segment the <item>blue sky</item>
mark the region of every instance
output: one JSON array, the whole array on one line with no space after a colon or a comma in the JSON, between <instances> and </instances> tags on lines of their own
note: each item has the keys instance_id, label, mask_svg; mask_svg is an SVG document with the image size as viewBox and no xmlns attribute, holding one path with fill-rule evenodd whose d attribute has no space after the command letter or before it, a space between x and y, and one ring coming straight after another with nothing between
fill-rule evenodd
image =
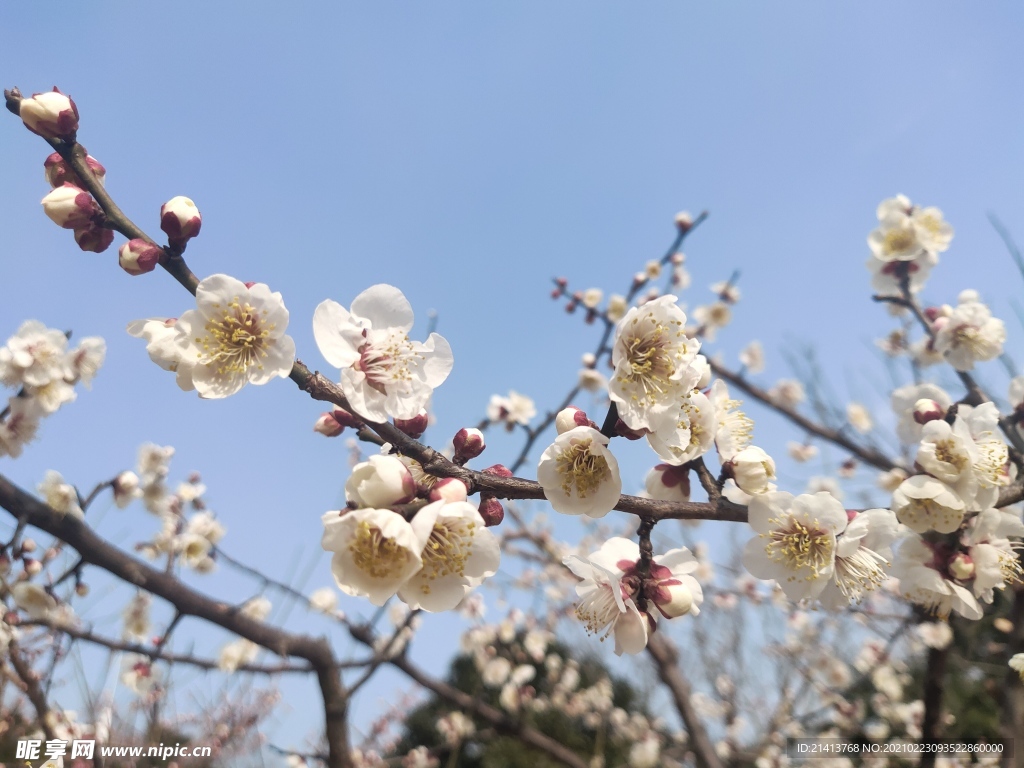
<instances>
[{"instance_id":1,"label":"blue sky","mask_svg":"<svg viewBox=\"0 0 1024 768\"><path fill-rule=\"evenodd\" d=\"M764 383L789 374L780 352L796 342L814 342L835 389L846 396L884 404L882 368L869 344L892 323L870 300L865 241L878 201L899 192L943 210L958 232L925 293L933 301L953 301L961 288L977 287L1009 325L1012 351L1020 330L1008 302L1022 286L986 216L992 210L1024 242L1024 104L1019 97L1021 7L1008 3L591 4L583 2L311 4L155 4L38 2L0 5L2 80L29 93L58 85L77 100L82 116L80 139L108 168L108 188L137 223L155 234L160 203L179 193L192 197L204 213L203 232L186 253L194 271L266 282L284 294L301 359L324 370L311 335L312 309L328 296L346 305L367 286L385 281L403 288L418 313L420 333L430 309L455 352L454 374L435 396L438 444L481 417L490 394L512 388L535 397L542 410L566 392L595 333L547 299L551 276L566 275L578 288L624 289L632 273L672 241L672 217L680 208L712 213L685 248L695 284L684 300L692 306L711 300L707 286L739 268L744 298L716 345L731 360L746 341L759 337L769 354ZM181 393L123 330L135 318L181 314L190 298L162 273L131 279L116 268L116 252L84 254L41 214L43 145L11 117L0 121L0 199L7 224L0 250L7 289L0 305L0 337L28 318L108 339L108 363L93 388L47 423L41 441L3 470L30 487L51 467L83 486L133 464L136 447L147 440L176 446L180 475L198 468L209 486L209 502L229 528L228 549L283 576L319 557L320 513L338 505L346 472L344 448L310 432L319 409L283 380L216 403ZM768 420L757 432L759 444L779 451L792 436ZM150 521L126 518L109 529L127 545L149 528ZM449 627L442 618L428 628L421 654L434 656ZM650 458L629 454L627 487L638 485ZM292 703L299 716L281 727L287 740L303 723L304 704ZM490 463L514 458L496 442L483 457ZM309 584L329 583L325 557ZM1001 393L1005 379L994 369L990 378Z\"/></svg>"}]
</instances>

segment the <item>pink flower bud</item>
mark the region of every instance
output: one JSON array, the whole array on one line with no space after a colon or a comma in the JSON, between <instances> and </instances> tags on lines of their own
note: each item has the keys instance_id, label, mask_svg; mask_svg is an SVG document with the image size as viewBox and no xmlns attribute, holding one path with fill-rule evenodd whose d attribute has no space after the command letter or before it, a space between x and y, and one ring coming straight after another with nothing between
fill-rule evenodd
<instances>
[{"instance_id":1,"label":"pink flower bud","mask_svg":"<svg viewBox=\"0 0 1024 768\"><path fill-rule=\"evenodd\" d=\"M84 189L85 186L78 174L66 163L59 153L53 152L44 162L44 173L49 184L56 188L67 182ZM93 156L86 156L86 163L98 181L103 185L105 178L105 169Z\"/></svg>"},{"instance_id":2,"label":"pink flower bud","mask_svg":"<svg viewBox=\"0 0 1024 768\"><path fill-rule=\"evenodd\" d=\"M87 192L69 183L66 183L47 194L41 201L46 215L59 226L66 229L75 229L85 227L91 224L94 217L102 213L99 206Z\"/></svg>"},{"instance_id":3,"label":"pink flower bud","mask_svg":"<svg viewBox=\"0 0 1024 768\"><path fill-rule=\"evenodd\" d=\"M93 224L74 229L74 237L81 250L89 252L101 253L107 249L112 243L114 237L114 233L111 229Z\"/></svg>"},{"instance_id":4,"label":"pink flower bud","mask_svg":"<svg viewBox=\"0 0 1024 768\"><path fill-rule=\"evenodd\" d=\"M76 106L71 98L63 94L55 87L52 92L35 94L30 98L21 100L19 108L19 114L25 125L32 132L47 138L74 141L79 124L79 114Z\"/></svg>"},{"instance_id":5,"label":"pink flower bud","mask_svg":"<svg viewBox=\"0 0 1024 768\"><path fill-rule=\"evenodd\" d=\"M558 434L562 434L579 426L589 426L594 428L598 428L589 418L585 412L575 406L568 406L556 415L555 423Z\"/></svg>"},{"instance_id":6,"label":"pink flower bud","mask_svg":"<svg viewBox=\"0 0 1024 768\"><path fill-rule=\"evenodd\" d=\"M933 420L937 420L945 418L945 411L938 402L932 399L922 398L917 401L914 406L913 415L915 422L922 425Z\"/></svg>"},{"instance_id":7,"label":"pink flower bud","mask_svg":"<svg viewBox=\"0 0 1024 768\"><path fill-rule=\"evenodd\" d=\"M428 497L430 501L436 501L443 500L448 503L452 503L466 501L468 497L467 488L463 482L455 478L444 478L437 481L431 490Z\"/></svg>"},{"instance_id":8,"label":"pink flower bud","mask_svg":"<svg viewBox=\"0 0 1024 768\"><path fill-rule=\"evenodd\" d=\"M455 451L454 462L460 465L480 455L486 447L483 433L478 428L462 428L456 434L453 440Z\"/></svg>"},{"instance_id":9,"label":"pink flower bud","mask_svg":"<svg viewBox=\"0 0 1024 768\"><path fill-rule=\"evenodd\" d=\"M334 416L333 412L324 412L317 420L314 425L314 431L328 437L335 437L343 433L344 427Z\"/></svg>"},{"instance_id":10,"label":"pink flower bud","mask_svg":"<svg viewBox=\"0 0 1024 768\"><path fill-rule=\"evenodd\" d=\"M192 200L183 196L177 196L170 200L161 207L161 220L160 227L168 236L171 246L182 247L189 239L198 235L200 231L202 220L200 212Z\"/></svg>"},{"instance_id":11,"label":"pink flower bud","mask_svg":"<svg viewBox=\"0 0 1024 768\"><path fill-rule=\"evenodd\" d=\"M677 227L680 231L685 232L689 230L693 225L693 217L687 210L677 213L674 220Z\"/></svg>"},{"instance_id":12,"label":"pink flower bud","mask_svg":"<svg viewBox=\"0 0 1024 768\"><path fill-rule=\"evenodd\" d=\"M25 553L30 553L35 551L37 547L36 542L30 538L26 538L21 545L21 551Z\"/></svg>"},{"instance_id":13,"label":"pink flower bud","mask_svg":"<svg viewBox=\"0 0 1024 768\"><path fill-rule=\"evenodd\" d=\"M42 565L39 560L27 558L24 561L24 572L30 576L38 574L42 569Z\"/></svg>"},{"instance_id":14,"label":"pink flower bud","mask_svg":"<svg viewBox=\"0 0 1024 768\"><path fill-rule=\"evenodd\" d=\"M80 582L75 585L75 590L76 594L80 597L86 597L89 593L89 588L87 584L83 582Z\"/></svg>"},{"instance_id":15,"label":"pink flower bud","mask_svg":"<svg viewBox=\"0 0 1024 768\"><path fill-rule=\"evenodd\" d=\"M503 478L509 478L513 477L513 473L508 468L501 464L496 464L482 470L482 474L487 474Z\"/></svg>"},{"instance_id":16,"label":"pink flower bud","mask_svg":"<svg viewBox=\"0 0 1024 768\"><path fill-rule=\"evenodd\" d=\"M967 554L963 552L958 552L950 561L948 567L949 572L955 579L962 580L968 580L974 577L975 571L975 566L971 557Z\"/></svg>"},{"instance_id":17,"label":"pink flower bud","mask_svg":"<svg viewBox=\"0 0 1024 768\"><path fill-rule=\"evenodd\" d=\"M417 439L423 435L428 426L429 418L426 411L422 411L411 419L395 419L394 423L396 427L405 434L413 439Z\"/></svg>"},{"instance_id":18,"label":"pink flower bud","mask_svg":"<svg viewBox=\"0 0 1024 768\"><path fill-rule=\"evenodd\" d=\"M645 479L645 488L648 494L652 499L664 501L681 502L689 501L690 495L689 469L683 466L677 466L666 464L658 464L650 471Z\"/></svg>"},{"instance_id":19,"label":"pink flower bud","mask_svg":"<svg viewBox=\"0 0 1024 768\"><path fill-rule=\"evenodd\" d=\"M481 494L481 498L479 506L479 512L487 527L495 526L501 523L504 517L504 508L498 499L493 496Z\"/></svg>"},{"instance_id":20,"label":"pink flower bud","mask_svg":"<svg viewBox=\"0 0 1024 768\"><path fill-rule=\"evenodd\" d=\"M125 243L119 250L119 264L124 271L133 276L139 275L153 271L159 263L164 251L161 248L140 238L136 238Z\"/></svg>"},{"instance_id":21,"label":"pink flower bud","mask_svg":"<svg viewBox=\"0 0 1024 768\"><path fill-rule=\"evenodd\" d=\"M356 429L359 429L365 426L364 422L354 415L342 409L335 409L333 415L336 420L345 427Z\"/></svg>"}]
</instances>

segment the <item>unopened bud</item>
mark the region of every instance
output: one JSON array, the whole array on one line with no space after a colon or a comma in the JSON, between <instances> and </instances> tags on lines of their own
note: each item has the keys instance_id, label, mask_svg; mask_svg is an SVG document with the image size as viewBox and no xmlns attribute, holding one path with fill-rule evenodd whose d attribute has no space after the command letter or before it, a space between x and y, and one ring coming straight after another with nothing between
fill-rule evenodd
<instances>
[{"instance_id":1,"label":"unopened bud","mask_svg":"<svg viewBox=\"0 0 1024 768\"><path fill-rule=\"evenodd\" d=\"M930 421L942 419L945 417L945 411L938 402L932 399L922 398L915 403L913 411L913 419L919 424L923 425Z\"/></svg>"},{"instance_id":2,"label":"unopened bud","mask_svg":"<svg viewBox=\"0 0 1024 768\"><path fill-rule=\"evenodd\" d=\"M952 558L948 567L950 574L955 578L959 580L968 580L974 577L975 571L975 566L971 557L964 552L960 552Z\"/></svg>"},{"instance_id":3,"label":"unopened bud","mask_svg":"<svg viewBox=\"0 0 1024 768\"><path fill-rule=\"evenodd\" d=\"M66 182L82 188L85 186L80 176L66 162L59 153L53 152L44 162L44 171L47 182L54 188L60 187ZM101 186L105 181L105 167L91 156L86 156L86 163Z\"/></svg>"},{"instance_id":4,"label":"unopened bud","mask_svg":"<svg viewBox=\"0 0 1024 768\"><path fill-rule=\"evenodd\" d=\"M513 477L513 473L508 468L501 464L496 464L484 469L483 468L482 473L491 475L502 478L509 478Z\"/></svg>"},{"instance_id":5,"label":"unopened bud","mask_svg":"<svg viewBox=\"0 0 1024 768\"><path fill-rule=\"evenodd\" d=\"M689 469L684 466L676 466L662 463L655 466L647 475L645 479L645 489L650 497L655 500L677 502L684 502L690 499L690 490Z\"/></svg>"},{"instance_id":6,"label":"unopened bud","mask_svg":"<svg viewBox=\"0 0 1024 768\"><path fill-rule=\"evenodd\" d=\"M455 478L444 478L437 481L431 490L428 497L430 501L437 501L442 500L448 503L452 503L466 501L468 496L466 485L461 481Z\"/></svg>"},{"instance_id":7,"label":"unopened bud","mask_svg":"<svg viewBox=\"0 0 1024 768\"><path fill-rule=\"evenodd\" d=\"M117 476L112 483L112 487L115 503L119 509L123 509L129 505L133 499L140 495L139 492L140 481L138 476L132 471L124 471Z\"/></svg>"},{"instance_id":8,"label":"unopened bud","mask_svg":"<svg viewBox=\"0 0 1024 768\"><path fill-rule=\"evenodd\" d=\"M672 584L670 585L658 585L652 596L653 602L665 618L676 618L688 614L693 606L693 596L689 588L682 584Z\"/></svg>"},{"instance_id":9,"label":"unopened bud","mask_svg":"<svg viewBox=\"0 0 1024 768\"><path fill-rule=\"evenodd\" d=\"M593 422L590 420L585 412L575 406L568 406L556 415L555 423L558 434L562 434L580 426L594 426Z\"/></svg>"},{"instance_id":10,"label":"unopened bud","mask_svg":"<svg viewBox=\"0 0 1024 768\"><path fill-rule=\"evenodd\" d=\"M75 239L81 250L88 252L100 253L106 250L113 243L114 234L113 230L93 224L87 226L74 229L74 235Z\"/></svg>"},{"instance_id":11,"label":"unopened bud","mask_svg":"<svg viewBox=\"0 0 1024 768\"><path fill-rule=\"evenodd\" d=\"M71 98L63 94L55 87L52 92L35 94L30 98L22 99L19 106L19 114L25 125L32 132L47 138L74 141L79 124L79 114L76 106Z\"/></svg>"},{"instance_id":12,"label":"unopened bud","mask_svg":"<svg viewBox=\"0 0 1024 768\"><path fill-rule=\"evenodd\" d=\"M165 203L161 208L161 220L160 227L168 236L171 246L182 247L189 239L198 235L201 228L202 218L199 210L191 199L183 196L177 196Z\"/></svg>"},{"instance_id":13,"label":"unopened bud","mask_svg":"<svg viewBox=\"0 0 1024 768\"><path fill-rule=\"evenodd\" d=\"M365 425L363 421L349 412L342 409L335 409L332 415L342 426L360 430Z\"/></svg>"},{"instance_id":14,"label":"unopened bud","mask_svg":"<svg viewBox=\"0 0 1024 768\"><path fill-rule=\"evenodd\" d=\"M25 558L23 562L24 568L24 572L30 576L38 574L42 569L42 565L37 559Z\"/></svg>"},{"instance_id":15,"label":"unopened bud","mask_svg":"<svg viewBox=\"0 0 1024 768\"><path fill-rule=\"evenodd\" d=\"M687 211L680 211L674 218L675 224L680 231L687 232L693 225L693 216Z\"/></svg>"},{"instance_id":16,"label":"unopened bud","mask_svg":"<svg viewBox=\"0 0 1024 768\"><path fill-rule=\"evenodd\" d=\"M411 419L400 419L396 418L394 421L395 426L406 435L414 439L418 439L423 435L427 428L429 423L429 417L426 411L422 411Z\"/></svg>"},{"instance_id":17,"label":"unopened bud","mask_svg":"<svg viewBox=\"0 0 1024 768\"><path fill-rule=\"evenodd\" d=\"M46 215L59 226L66 229L75 229L89 226L92 222L94 217L101 213L101 209L89 193L70 183L66 183L47 194L41 201Z\"/></svg>"},{"instance_id":18,"label":"unopened bud","mask_svg":"<svg viewBox=\"0 0 1024 768\"><path fill-rule=\"evenodd\" d=\"M455 450L454 461L460 465L480 455L486 447L483 433L478 428L462 428L456 434L453 440Z\"/></svg>"},{"instance_id":19,"label":"unopened bud","mask_svg":"<svg viewBox=\"0 0 1024 768\"><path fill-rule=\"evenodd\" d=\"M479 512L487 527L492 527L502 523L504 516L504 507L496 497L482 494L479 506Z\"/></svg>"},{"instance_id":20,"label":"unopened bud","mask_svg":"<svg viewBox=\"0 0 1024 768\"><path fill-rule=\"evenodd\" d=\"M119 264L124 271L133 276L151 272L159 263L163 252L161 248L140 238L127 241L119 250Z\"/></svg>"},{"instance_id":21,"label":"unopened bud","mask_svg":"<svg viewBox=\"0 0 1024 768\"><path fill-rule=\"evenodd\" d=\"M34 540L30 538L26 538L21 545L21 551L26 553L30 553L36 551L36 544Z\"/></svg>"},{"instance_id":22,"label":"unopened bud","mask_svg":"<svg viewBox=\"0 0 1024 768\"><path fill-rule=\"evenodd\" d=\"M341 434L345 427L337 421L332 412L324 412L317 420L314 425L314 431L328 437L335 437Z\"/></svg>"},{"instance_id":23,"label":"unopened bud","mask_svg":"<svg viewBox=\"0 0 1024 768\"><path fill-rule=\"evenodd\" d=\"M763 493L769 490L769 485L775 478L775 463L766 452L755 446L748 446L736 454L730 461L726 462L726 467L739 488L747 494L756 494Z\"/></svg>"},{"instance_id":24,"label":"unopened bud","mask_svg":"<svg viewBox=\"0 0 1024 768\"><path fill-rule=\"evenodd\" d=\"M87 584L83 582L76 583L75 590L76 594L80 597L86 597L89 593L89 588Z\"/></svg>"},{"instance_id":25,"label":"unopened bud","mask_svg":"<svg viewBox=\"0 0 1024 768\"><path fill-rule=\"evenodd\" d=\"M41 558L43 563L47 563L51 562L57 558L59 554L59 549L52 547L50 547L43 551L42 558Z\"/></svg>"}]
</instances>

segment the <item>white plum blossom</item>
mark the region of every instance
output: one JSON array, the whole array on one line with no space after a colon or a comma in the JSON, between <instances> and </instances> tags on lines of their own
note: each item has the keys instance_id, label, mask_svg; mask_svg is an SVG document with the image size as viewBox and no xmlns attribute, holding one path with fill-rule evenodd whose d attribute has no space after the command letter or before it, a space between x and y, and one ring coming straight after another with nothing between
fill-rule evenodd
<instances>
[{"instance_id":1,"label":"white plum blossom","mask_svg":"<svg viewBox=\"0 0 1024 768\"><path fill-rule=\"evenodd\" d=\"M536 406L532 399L511 389L507 396L492 395L487 408L487 417L493 423L504 422L509 431L517 425L526 426L537 415Z\"/></svg>"},{"instance_id":2,"label":"white plum blossom","mask_svg":"<svg viewBox=\"0 0 1024 768\"><path fill-rule=\"evenodd\" d=\"M81 340L76 348L69 353L68 360L69 371L72 379L81 383L88 388L106 358L106 343L101 337L88 337Z\"/></svg>"},{"instance_id":3,"label":"white plum blossom","mask_svg":"<svg viewBox=\"0 0 1024 768\"><path fill-rule=\"evenodd\" d=\"M133 597L126 606L123 613L123 629L122 636L127 639L140 641L145 640L151 631L150 612L151 598L149 594L140 590Z\"/></svg>"},{"instance_id":4,"label":"white plum blossom","mask_svg":"<svg viewBox=\"0 0 1024 768\"><path fill-rule=\"evenodd\" d=\"M121 663L122 670L120 680L127 688L137 695L144 696L150 693L159 685L160 679L159 670L155 669L152 661L149 657L139 654L129 653L124 656Z\"/></svg>"},{"instance_id":5,"label":"white plum blossom","mask_svg":"<svg viewBox=\"0 0 1024 768\"><path fill-rule=\"evenodd\" d=\"M260 646L246 638L240 638L223 646L218 656L218 666L221 671L229 673L237 671L241 667L253 662L260 652Z\"/></svg>"},{"instance_id":6,"label":"white plum blossom","mask_svg":"<svg viewBox=\"0 0 1024 768\"><path fill-rule=\"evenodd\" d=\"M196 535L206 539L211 545L215 545L222 539L226 532L224 527L210 512L200 512L195 514L190 518L186 527L187 533Z\"/></svg>"},{"instance_id":7,"label":"white plum blossom","mask_svg":"<svg viewBox=\"0 0 1024 768\"><path fill-rule=\"evenodd\" d=\"M607 447L609 440L599 431L587 426L580 426L559 435L541 456L536 477L553 508L560 513L574 515L586 515L593 518L603 517L615 507L622 492L622 484L617 461Z\"/></svg>"},{"instance_id":8,"label":"white plum blossom","mask_svg":"<svg viewBox=\"0 0 1024 768\"><path fill-rule=\"evenodd\" d=\"M1017 672L1021 680L1024 681L1024 653L1017 653L1012 656L1007 665L1012 669Z\"/></svg>"},{"instance_id":9,"label":"white plum blossom","mask_svg":"<svg viewBox=\"0 0 1024 768\"><path fill-rule=\"evenodd\" d=\"M887 579L887 568L891 565L892 555L891 547L898 534L898 525L894 513L887 509L871 509L858 513L848 513L849 520L845 529L837 538L834 577L819 596L821 603L829 609L838 609L861 600L865 594L878 588Z\"/></svg>"},{"instance_id":10,"label":"white plum blossom","mask_svg":"<svg viewBox=\"0 0 1024 768\"><path fill-rule=\"evenodd\" d=\"M970 620L980 619L983 613L974 595L957 580L951 572L949 555L931 545L916 534L911 534L903 540L898 549L891 574L898 579L901 594L909 600L922 606L941 619L947 618L952 610Z\"/></svg>"},{"instance_id":11,"label":"white plum blossom","mask_svg":"<svg viewBox=\"0 0 1024 768\"><path fill-rule=\"evenodd\" d=\"M431 612L450 610L456 607L471 590L497 571L500 560L500 545L498 539L485 525L482 517L473 505L465 501L451 503L436 501L419 510L410 522L417 539L426 541L421 554L422 566L398 591L398 596L412 608L419 608Z\"/></svg>"},{"instance_id":12,"label":"white plum blossom","mask_svg":"<svg viewBox=\"0 0 1024 768\"><path fill-rule=\"evenodd\" d=\"M922 430L922 437L916 457L916 462L924 471L946 483L968 504L973 503L978 489L978 481L974 468L975 463L979 460L979 452L966 421L958 415L952 426L944 420L934 420L925 424Z\"/></svg>"},{"instance_id":13,"label":"white plum blossom","mask_svg":"<svg viewBox=\"0 0 1024 768\"><path fill-rule=\"evenodd\" d=\"M951 533L959 528L966 512L965 502L952 488L940 480L928 475L916 475L905 479L893 493L892 507L899 521L918 534L933 530L943 533Z\"/></svg>"},{"instance_id":14,"label":"white plum blossom","mask_svg":"<svg viewBox=\"0 0 1024 768\"><path fill-rule=\"evenodd\" d=\"M708 396L694 388L687 396L678 399L675 421L663 421L658 430L647 434L647 439L650 446L664 462L675 465L682 465L705 454L714 446L717 432L720 427L716 418L717 411Z\"/></svg>"},{"instance_id":15,"label":"white plum blossom","mask_svg":"<svg viewBox=\"0 0 1024 768\"><path fill-rule=\"evenodd\" d=\"M747 372L756 374L763 372L765 365L764 351L760 341L755 340L749 343L739 354L739 359Z\"/></svg>"},{"instance_id":16,"label":"white plum blossom","mask_svg":"<svg viewBox=\"0 0 1024 768\"><path fill-rule=\"evenodd\" d=\"M368 461L357 464L345 485L346 498L352 508L366 507L382 509L411 501L416 496L416 484L411 473L405 463L395 455L374 455L369 457Z\"/></svg>"},{"instance_id":17,"label":"white plum blossom","mask_svg":"<svg viewBox=\"0 0 1024 768\"><path fill-rule=\"evenodd\" d=\"M923 288L932 269L938 262L937 256L928 252L922 252L910 260L888 261L873 255L867 260L866 265L871 274L871 287L879 296L901 296L904 278L907 282L907 286L912 294L917 293Z\"/></svg>"},{"instance_id":18,"label":"white plum blossom","mask_svg":"<svg viewBox=\"0 0 1024 768\"><path fill-rule=\"evenodd\" d=\"M316 590L310 594L309 599L310 608L320 613L331 615L337 610L338 600L336 592L331 587L324 587Z\"/></svg>"},{"instance_id":19,"label":"white plum blossom","mask_svg":"<svg viewBox=\"0 0 1024 768\"><path fill-rule=\"evenodd\" d=\"M39 585L29 582L19 582L9 588L10 593L18 607L34 620L48 620L58 615L58 604L55 598Z\"/></svg>"},{"instance_id":20,"label":"white plum blossom","mask_svg":"<svg viewBox=\"0 0 1024 768\"><path fill-rule=\"evenodd\" d=\"M1003 321L993 317L988 307L983 303L976 301L969 301L958 305L943 321L937 331L934 342L935 350L940 354L958 371L971 371L975 363L991 360L1002 354L1006 333Z\"/></svg>"},{"instance_id":21,"label":"white plum blossom","mask_svg":"<svg viewBox=\"0 0 1024 768\"><path fill-rule=\"evenodd\" d=\"M8 406L9 411L6 418L0 422L0 456L7 455L16 458L20 456L25 445L33 440L38 430L41 417L44 412L35 399L29 396L16 396L9 399Z\"/></svg>"},{"instance_id":22,"label":"white plum blossom","mask_svg":"<svg viewBox=\"0 0 1024 768\"><path fill-rule=\"evenodd\" d=\"M206 278L199 283L196 293L196 309L187 311L177 321L185 348L181 363L191 366L193 384L201 397L212 399L223 398L237 393L247 383L262 385L276 377L287 377L293 367L295 356L295 344L291 337L285 334L290 317L280 293L274 293L263 283L247 284L227 275L218 274Z\"/></svg>"},{"instance_id":23,"label":"white plum blossom","mask_svg":"<svg viewBox=\"0 0 1024 768\"><path fill-rule=\"evenodd\" d=\"M331 568L338 587L347 594L355 596L366 596L374 605L381 606L399 590L402 586L423 564L421 556L426 542L402 516L390 510L366 508L357 510L325 513L322 518L324 528L322 548L333 553Z\"/></svg>"},{"instance_id":24,"label":"white plum blossom","mask_svg":"<svg viewBox=\"0 0 1024 768\"><path fill-rule=\"evenodd\" d=\"M1002 589L1009 585L1020 583L1024 574L1018 556L1018 550L1022 548L1019 541L1010 541L1009 536L1019 537L1024 536L1024 524L1015 513L993 509L987 509L974 518L967 540L968 552L974 567L974 577L972 588L975 596L987 603L992 603L995 589Z\"/></svg>"},{"instance_id":25,"label":"white plum blossom","mask_svg":"<svg viewBox=\"0 0 1024 768\"><path fill-rule=\"evenodd\" d=\"M9 338L5 346L0 348L0 382L9 387L25 386L32 387L43 387L55 380L63 381L70 373L67 357L67 337L62 331L48 328L38 321L31 320L24 322L15 335Z\"/></svg>"},{"instance_id":26,"label":"white plum blossom","mask_svg":"<svg viewBox=\"0 0 1024 768\"><path fill-rule=\"evenodd\" d=\"M749 503L749 522L758 535L747 544L742 561L750 573L761 580L775 579L791 601L817 597L834 577L837 537L845 530L848 521L847 514L841 503L828 493L819 493L794 497L786 492L770 492L754 496Z\"/></svg>"},{"instance_id":27,"label":"white plum blossom","mask_svg":"<svg viewBox=\"0 0 1024 768\"><path fill-rule=\"evenodd\" d=\"M625 572L618 565L624 561L635 562L639 551L636 543L622 538L612 538L603 544L600 550L586 559L575 556L566 557L563 563L582 580L576 588L579 599L575 613L590 634L599 634L601 641L614 632L616 655L626 653L632 655L639 653L646 647L651 619L649 615L640 613L628 588L621 583Z\"/></svg>"},{"instance_id":28,"label":"white plum blossom","mask_svg":"<svg viewBox=\"0 0 1024 768\"><path fill-rule=\"evenodd\" d=\"M775 464L771 457L762 449L755 446L749 446L739 451L728 461L726 465L736 484L744 492L751 495L768 492L772 481L776 479L775 472Z\"/></svg>"},{"instance_id":29,"label":"white plum blossom","mask_svg":"<svg viewBox=\"0 0 1024 768\"><path fill-rule=\"evenodd\" d=\"M426 407L434 390L446 379L452 368L453 359L449 343L441 336L433 332L425 343L411 341L408 336L415 320L411 306L401 291L391 285L379 284L364 291L352 301L351 312L332 300L325 300L315 309L313 326L314 336L321 353L329 363L341 369L341 385L354 411L369 421L383 422L390 418L413 419Z\"/></svg>"},{"instance_id":30,"label":"white plum blossom","mask_svg":"<svg viewBox=\"0 0 1024 768\"><path fill-rule=\"evenodd\" d=\"M794 379L782 379L769 389L767 394L772 402L780 406L791 409L798 405L806 399L806 394L803 385L798 381Z\"/></svg>"},{"instance_id":31,"label":"white plum blossom","mask_svg":"<svg viewBox=\"0 0 1024 768\"><path fill-rule=\"evenodd\" d=\"M195 387L192 377L193 366L191 357L186 358L187 342L177 318L151 318L131 322L126 329L131 336L144 339L147 343L147 352L151 360L163 369L175 373L178 386L185 391L193 391Z\"/></svg>"},{"instance_id":32,"label":"white plum blossom","mask_svg":"<svg viewBox=\"0 0 1024 768\"><path fill-rule=\"evenodd\" d=\"M847 405L847 421L853 429L862 434L870 432L873 427L873 423L869 412L866 407L856 402L852 402Z\"/></svg>"},{"instance_id":33,"label":"white plum blossom","mask_svg":"<svg viewBox=\"0 0 1024 768\"><path fill-rule=\"evenodd\" d=\"M69 514L80 519L85 516L79 504L79 498L76 489L71 485L65 482L61 474L54 470L48 470L45 474L42 482L38 485L37 489L48 506L55 511L64 514Z\"/></svg>"},{"instance_id":34,"label":"white plum blossom","mask_svg":"<svg viewBox=\"0 0 1024 768\"><path fill-rule=\"evenodd\" d=\"M614 370L609 386L610 399L618 405L618 415L629 428L655 430L665 421L675 421L679 400L687 395L697 383L700 374L689 366L700 348L699 342L689 338L684 331L686 316L676 303L676 296L661 297L629 310L616 326L612 355Z\"/></svg>"}]
</instances>

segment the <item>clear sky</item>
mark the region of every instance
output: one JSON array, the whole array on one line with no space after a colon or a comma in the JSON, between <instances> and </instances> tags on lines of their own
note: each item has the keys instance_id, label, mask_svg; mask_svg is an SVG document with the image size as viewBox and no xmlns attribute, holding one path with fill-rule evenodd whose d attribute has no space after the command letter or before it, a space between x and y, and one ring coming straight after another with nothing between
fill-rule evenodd
<instances>
[{"instance_id":1,"label":"clear sky","mask_svg":"<svg viewBox=\"0 0 1024 768\"><path fill-rule=\"evenodd\" d=\"M1024 108L1020 46L1024 8L1010 2L807 3L301 3L0 3L0 80L29 93L60 85L81 110L80 140L108 168L107 187L135 221L155 235L160 203L181 193L194 199L204 214L203 232L186 254L198 276L220 272L267 283L284 294L301 359L324 370L310 332L313 308L328 296L344 304L374 282L402 287L418 313L420 334L432 308L456 355L454 373L435 396L437 444L481 417L490 394L512 388L535 397L541 410L566 392L595 333L549 300L550 277L565 274L575 286L622 290L635 270L665 251L678 209L712 214L685 248L695 284L684 300L692 306L711 300L707 286L739 268L744 297L715 346L730 362L749 339L760 338L769 354L765 383L790 374L779 352L797 342L814 342L840 395L883 404L884 370L869 347L892 323L870 300L866 240L878 201L897 193L942 209L958 233L925 292L933 302L953 301L961 288L978 288L1009 325L1011 353L1020 330L1009 304L1022 285L986 216L991 210L1024 242ZM42 440L2 470L30 488L52 467L84 486L130 466L142 441L175 445L178 474L198 469L210 488L209 502L229 528L226 548L282 576L319 557L320 513L338 505L346 472L344 448L310 432L319 409L284 380L212 403L182 393L123 330L131 319L183 313L191 298L162 273L131 279L116 267L116 250L86 255L42 214L44 145L11 117L0 120L3 291L0 336L10 335L26 317L108 340L108 362L92 389L45 424ZM430 619L418 657L434 656L450 625ZM151 529L147 518L106 529L127 545ZM297 699L280 740L302 732L306 704ZM627 487L637 488L650 458L625 461ZM794 436L761 429L758 442L774 452ZM328 584L327 558L321 558L309 585ZM496 444L484 456L488 463L513 459Z\"/></svg>"}]
</instances>

